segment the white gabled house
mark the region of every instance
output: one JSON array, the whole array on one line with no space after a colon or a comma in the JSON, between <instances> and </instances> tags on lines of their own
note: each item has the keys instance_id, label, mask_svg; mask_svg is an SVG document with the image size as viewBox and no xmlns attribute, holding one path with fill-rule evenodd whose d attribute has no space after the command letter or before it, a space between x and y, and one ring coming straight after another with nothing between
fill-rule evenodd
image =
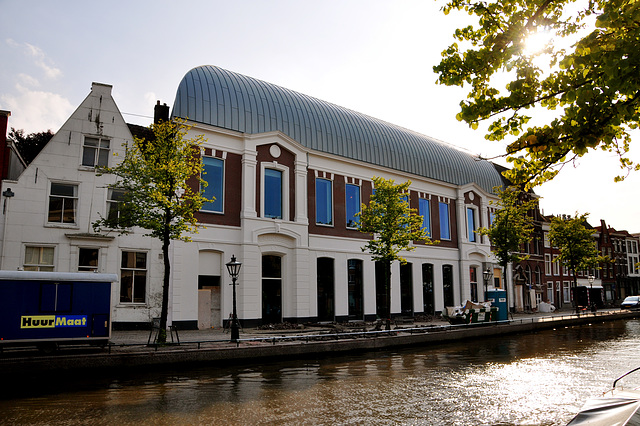
<instances>
[{"instance_id":1,"label":"white gabled house","mask_svg":"<svg viewBox=\"0 0 640 426\"><path fill-rule=\"evenodd\" d=\"M33 161L16 177L2 179L2 219L0 223L0 240L1 244L0 269L72 272L87 271L118 273L120 280L113 287L113 323L149 323L151 318L158 315L156 307L150 302L156 298L157 288L149 284L162 279L162 268L157 261L161 246L152 239L136 233L119 237L115 234L95 234L91 224L101 215L117 210L117 201L106 185L113 182L113 176L95 174L95 165L112 165L123 152L123 144L132 141L132 134L112 97L110 85L93 83L90 93Z\"/></svg>"}]
</instances>

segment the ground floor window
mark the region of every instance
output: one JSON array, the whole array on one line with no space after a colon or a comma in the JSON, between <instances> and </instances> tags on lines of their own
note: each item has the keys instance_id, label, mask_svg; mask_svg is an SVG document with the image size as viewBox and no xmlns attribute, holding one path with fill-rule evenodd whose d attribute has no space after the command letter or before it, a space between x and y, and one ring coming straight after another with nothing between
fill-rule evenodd
<instances>
[{"instance_id":1,"label":"ground floor window","mask_svg":"<svg viewBox=\"0 0 640 426\"><path fill-rule=\"evenodd\" d=\"M435 308L433 274L433 264L422 264L423 295L423 305L424 313L431 315L435 314Z\"/></svg>"},{"instance_id":2,"label":"ground floor window","mask_svg":"<svg viewBox=\"0 0 640 426\"><path fill-rule=\"evenodd\" d=\"M413 288L412 263L400 264L400 275L401 297L401 311L403 315L413 316Z\"/></svg>"},{"instance_id":3,"label":"ground floor window","mask_svg":"<svg viewBox=\"0 0 640 426\"><path fill-rule=\"evenodd\" d=\"M317 282L318 304L318 321L333 321L335 317L334 306L334 259L330 258L318 258L317 263Z\"/></svg>"},{"instance_id":4,"label":"ground floor window","mask_svg":"<svg viewBox=\"0 0 640 426\"><path fill-rule=\"evenodd\" d=\"M445 307L454 306L454 300L453 277L453 269L452 265L443 265L442 269L443 275L443 282L444 304Z\"/></svg>"},{"instance_id":5,"label":"ground floor window","mask_svg":"<svg viewBox=\"0 0 640 426\"><path fill-rule=\"evenodd\" d=\"M348 259L348 298L349 310L348 314L350 319L355 319L362 320L364 315L363 296L363 264L362 260L356 259Z\"/></svg>"},{"instance_id":6,"label":"ground floor window","mask_svg":"<svg viewBox=\"0 0 640 426\"><path fill-rule=\"evenodd\" d=\"M79 248L78 267L78 272L98 272L98 266L99 248Z\"/></svg>"},{"instance_id":7,"label":"ground floor window","mask_svg":"<svg viewBox=\"0 0 640 426\"><path fill-rule=\"evenodd\" d=\"M121 258L120 296L120 303L146 303L147 270L147 252L123 251Z\"/></svg>"},{"instance_id":8,"label":"ground floor window","mask_svg":"<svg viewBox=\"0 0 640 426\"><path fill-rule=\"evenodd\" d=\"M570 282L566 281L564 281L563 284L563 299L564 303L570 303L571 301L571 295L570 286Z\"/></svg>"},{"instance_id":9,"label":"ground floor window","mask_svg":"<svg viewBox=\"0 0 640 426\"><path fill-rule=\"evenodd\" d=\"M54 247L27 246L25 250L25 257L23 267L25 271L54 271Z\"/></svg>"},{"instance_id":10,"label":"ground floor window","mask_svg":"<svg viewBox=\"0 0 640 426\"><path fill-rule=\"evenodd\" d=\"M273 255L264 255L262 258L262 321L266 324L276 324L282 322L282 257Z\"/></svg>"}]
</instances>

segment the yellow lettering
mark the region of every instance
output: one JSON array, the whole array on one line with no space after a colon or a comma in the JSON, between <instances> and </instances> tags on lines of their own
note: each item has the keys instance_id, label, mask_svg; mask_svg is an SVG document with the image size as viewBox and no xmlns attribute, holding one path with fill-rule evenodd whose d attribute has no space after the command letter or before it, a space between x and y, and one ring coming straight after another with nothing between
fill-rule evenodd
<instances>
[{"instance_id":1,"label":"yellow lettering","mask_svg":"<svg viewBox=\"0 0 640 426\"><path fill-rule=\"evenodd\" d=\"M56 324L56 317L52 315L36 315L34 316L21 316L20 328L24 329L35 328L54 328Z\"/></svg>"},{"instance_id":2,"label":"yellow lettering","mask_svg":"<svg viewBox=\"0 0 640 426\"><path fill-rule=\"evenodd\" d=\"M65 326L67 325L67 321L66 317L62 316L57 316L56 319L55 326Z\"/></svg>"}]
</instances>

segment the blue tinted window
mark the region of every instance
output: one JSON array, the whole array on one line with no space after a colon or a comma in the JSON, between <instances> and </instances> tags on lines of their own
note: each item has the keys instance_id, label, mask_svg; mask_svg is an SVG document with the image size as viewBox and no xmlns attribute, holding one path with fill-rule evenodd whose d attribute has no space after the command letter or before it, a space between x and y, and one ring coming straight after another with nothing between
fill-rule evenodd
<instances>
[{"instance_id":1,"label":"blue tinted window","mask_svg":"<svg viewBox=\"0 0 640 426\"><path fill-rule=\"evenodd\" d=\"M204 167L202 179L206 181L208 185L204 189L204 196L209 199L214 198L215 201L204 203L200 210L218 212L223 212L224 164L223 160L217 158L203 157L203 163Z\"/></svg>"},{"instance_id":2,"label":"blue tinted window","mask_svg":"<svg viewBox=\"0 0 640 426\"><path fill-rule=\"evenodd\" d=\"M282 218L282 172L274 169L265 169L264 196L264 217L271 218Z\"/></svg>"},{"instance_id":3,"label":"blue tinted window","mask_svg":"<svg viewBox=\"0 0 640 426\"><path fill-rule=\"evenodd\" d=\"M475 210L472 208L467 208L467 226L468 238L470 242L474 242L476 241L475 224Z\"/></svg>"},{"instance_id":4,"label":"blue tinted window","mask_svg":"<svg viewBox=\"0 0 640 426\"><path fill-rule=\"evenodd\" d=\"M420 198L419 201L419 213L423 218L423 223L422 227L430 238L431 236L430 210L430 204L428 199L424 199Z\"/></svg>"},{"instance_id":5,"label":"blue tinted window","mask_svg":"<svg viewBox=\"0 0 640 426\"><path fill-rule=\"evenodd\" d=\"M328 225L332 225L332 181L325 179L316 179L316 223Z\"/></svg>"},{"instance_id":6,"label":"blue tinted window","mask_svg":"<svg viewBox=\"0 0 640 426\"><path fill-rule=\"evenodd\" d=\"M359 217L355 216L360 212L361 208L360 195L360 187L356 185L350 184L346 184L345 188L346 200L346 226L350 228L355 228L359 222Z\"/></svg>"},{"instance_id":7,"label":"blue tinted window","mask_svg":"<svg viewBox=\"0 0 640 426\"><path fill-rule=\"evenodd\" d=\"M449 204L440 202L439 204L440 234L440 238L446 240L451 239L450 232L449 209Z\"/></svg>"}]
</instances>

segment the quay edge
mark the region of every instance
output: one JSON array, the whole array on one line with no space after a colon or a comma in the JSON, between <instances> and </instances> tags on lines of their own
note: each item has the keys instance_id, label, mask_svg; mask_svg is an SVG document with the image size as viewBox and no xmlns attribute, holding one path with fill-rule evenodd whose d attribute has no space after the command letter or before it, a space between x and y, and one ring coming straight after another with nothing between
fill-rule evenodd
<instances>
[{"instance_id":1,"label":"quay edge","mask_svg":"<svg viewBox=\"0 0 640 426\"><path fill-rule=\"evenodd\" d=\"M52 374L66 374L74 372L121 372L131 369L157 369L161 367L191 367L211 365L248 364L273 360L297 359L312 356L327 356L442 343L460 340L470 340L492 336L534 332L548 329L569 327L609 321L632 319L640 317L640 311L611 311L597 315L576 316L548 319L544 317L498 323L475 324L468 326L447 328L440 331L409 332L400 328L395 335L381 335L377 337L358 337L319 341L285 341L235 344L228 342L220 342L212 347L197 348L197 342L185 341L180 345L155 348L142 345L136 350L123 350L115 345L96 353L68 354L56 354L48 356L14 357L0 356L0 367L7 379L19 380L28 376Z\"/></svg>"}]
</instances>

